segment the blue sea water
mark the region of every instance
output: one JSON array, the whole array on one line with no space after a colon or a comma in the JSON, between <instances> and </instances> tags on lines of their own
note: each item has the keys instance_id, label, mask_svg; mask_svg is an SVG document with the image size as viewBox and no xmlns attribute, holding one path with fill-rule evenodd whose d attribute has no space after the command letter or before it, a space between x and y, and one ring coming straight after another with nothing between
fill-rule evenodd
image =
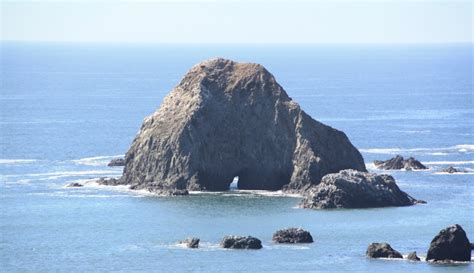
<instances>
[{"instance_id":1,"label":"blue sea water","mask_svg":"<svg viewBox=\"0 0 474 273\"><path fill-rule=\"evenodd\" d=\"M460 223L474 242L474 214L473 61L473 47L469 44L443 45L199 45L178 45L22 43L5 42L1 44L0 153L0 268L2 272L90 271L249 272L273 271L372 272L473 272L473 264L437 265L396 260L369 260L363 255L370 242L387 242L404 254L413 251L425 257L431 239L443 228L454 223ZM102 187L64 188L67 183L105 176L121 176L121 167L106 167L108 161L125 153L145 117L158 108L164 96L176 85L191 66L205 59L217 56L264 64L288 93L312 117L345 132L356 147L360 149L370 170L377 172L370 163L376 159L387 159L395 155L414 156L431 168L426 171L391 171L401 189L429 203L410 207L371 209L313 211L295 208L299 200L295 197L236 191L171 198L151 196L118 188ZM315 244L288 246L275 245L271 241L272 233L278 229L292 226L304 227L313 234ZM264 249L257 251L231 251L218 248L219 239L228 234L256 236L263 241ZM188 236L201 237L201 249L185 249L176 243ZM441 169L450 165L463 169L468 173L451 175L438 173Z\"/></svg>"}]
</instances>

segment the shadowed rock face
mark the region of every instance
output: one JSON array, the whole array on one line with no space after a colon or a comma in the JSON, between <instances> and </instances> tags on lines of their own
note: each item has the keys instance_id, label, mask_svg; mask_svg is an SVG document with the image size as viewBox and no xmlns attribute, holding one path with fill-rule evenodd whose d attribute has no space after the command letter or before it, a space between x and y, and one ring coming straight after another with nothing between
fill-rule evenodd
<instances>
[{"instance_id":1,"label":"shadowed rock face","mask_svg":"<svg viewBox=\"0 0 474 273\"><path fill-rule=\"evenodd\" d=\"M440 231L433 239L430 245L427 255L426 260L429 261L471 261L471 245L467 236L465 232L461 226L456 224L448 227Z\"/></svg>"},{"instance_id":2,"label":"shadowed rock face","mask_svg":"<svg viewBox=\"0 0 474 273\"><path fill-rule=\"evenodd\" d=\"M284 187L289 190L298 190L309 184L317 184L324 175L348 168L366 171L363 158L344 133L314 120L300 109L299 105L291 99L268 71L261 64L239 63L223 59L213 59L194 66L164 100L159 110L145 119L143 125L126 155L124 172L120 182L124 184L131 184L137 189L154 187L196 190L227 190L234 177L238 176L238 188L245 189L279 190Z\"/></svg>"}]
</instances>

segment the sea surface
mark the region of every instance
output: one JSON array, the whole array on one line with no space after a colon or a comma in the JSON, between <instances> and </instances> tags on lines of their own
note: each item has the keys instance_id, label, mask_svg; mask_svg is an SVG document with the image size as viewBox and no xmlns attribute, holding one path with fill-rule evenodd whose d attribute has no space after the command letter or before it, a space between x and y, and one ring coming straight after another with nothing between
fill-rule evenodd
<instances>
[{"instance_id":1,"label":"sea surface","mask_svg":"<svg viewBox=\"0 0 474 273\"><path fill-rule=\"evenodd\" d=\"M93 271L246 272L284 271L363 272L474 272L473 264L438 265L402 260L373 260L365 258L366 247L372 242L387 242L404 254L414 251L424 258L431 240L442 228L455 223L460 224L474 242L474 165L473 48L471 44L431 45L189 45L26 43L3 42L1 46L0 151L0 272L89 272ZM81 188L64 188L66 184L105 176L118 178L123 170L119 167L106 167L107 161L125 155L144 118L158 108L166 94L176 85L191 66L212 56L263 64L294 99L314 118L345 132L353 143L362 153L369 169L377 173L371 162L376 159L385 160L397 154L415 157L431 168L425 171L391 171L401 189L418 199L426 200L428 204L409 207L312 211L297 208L299 197L265 192L243 192L235 188L223 193L195 193L186 197L160 197L129 191L124 187L102 187L91 185ZM277 229L294 226L304 228L312 233L316 243L286 246L273 244L270 238ZM217 246L224 235L251 235L262 239L264 249L256 251L223 250ZM201 249L187 249L177 243L188 236L201 237ZM450 175L439 172L448 166L459 168L467 173Z\"/></svg>"}]
</instances>

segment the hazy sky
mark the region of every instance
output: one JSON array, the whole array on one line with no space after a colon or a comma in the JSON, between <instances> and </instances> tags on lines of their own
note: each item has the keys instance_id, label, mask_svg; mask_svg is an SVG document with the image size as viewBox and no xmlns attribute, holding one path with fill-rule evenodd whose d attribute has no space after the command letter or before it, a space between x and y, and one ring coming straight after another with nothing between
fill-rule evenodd
<instances>
[{"instance_id":1,"label":"hazy sky","mask_svg":"<svg viewBox=\"0 0 474 273\"><path fill-rule=\"evenodd\" d=\"M374 0L370 1L328 0L282 0L278 1L262 0L258 1L206 0L177 0L119 1L115 0L95 1L90 0L42 1L1 0L2 40L52 41L141 42L180 43L412 43L451 42L472 42L472 27L473 1L445 0L441 1L427 0Z\"/></svg>"}]
</instances>

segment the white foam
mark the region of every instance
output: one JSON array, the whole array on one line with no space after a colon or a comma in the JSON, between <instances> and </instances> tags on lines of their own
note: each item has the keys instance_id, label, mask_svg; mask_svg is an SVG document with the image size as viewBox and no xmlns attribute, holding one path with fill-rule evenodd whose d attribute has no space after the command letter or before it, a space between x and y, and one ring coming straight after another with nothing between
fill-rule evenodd
<instances>
[{"instance_id":1,"label":"white foam","mask_svg":"<svg viewBox=\"0 0 474 273\"><path fill-rule=\"evenodd\" d=\"M427 162L423 162L423 164L430 165L463 165L474 164L474 161L429 161Z\"/></svg>"},{"instance_id":2,"label":"white foam","mask_svg":"<svg viewBox=\"0 0 474 273\"><path fill-rule=\"evenodd\" d=\"M112 156L102 156L88 157L75 160L72 160L70 161L80 165L93 166L107 166L111 159L121 158L125 155L114 155Z\"/></svg>"},{"instance_id":3,"label":"white foam","mask_svg":"<svg viewBox=\"0 0 474 273\"><path fill-rule=\"evenodd\" d=\"M0 159L0 164L9 165L26 164L28 164L39 161L35 159Z\"/></svg>"},{"instance_id":4,"label":"white foam","mask_svg":"<svg viewBox=\"0 0 474 273\"><path fill-rule=\"evenodd\" d=\"M202 191L189 191L190 196L191 195L214 195L235 196L258 196L279 197L291 197L300 198L303 196L299 194L295 194L285 193L282 191L277 191L255 190L233 190L231 191L220 191L216 192Z\"/></svg>"},{"instance_id":5,"label":"white foam","mask_svg":"<svg viewBox=\"0 0 474 273\"><path fill-rule=\"evenodd\" d=\"M456 153L470 153L474 152L474 144L459 144L461 145L450 146L452 147L430 148L373 148L359 149L361 152L375 154L394 154L411 153L417 154L440 155L444 155Z\"/></svg>"}]
</instances>

